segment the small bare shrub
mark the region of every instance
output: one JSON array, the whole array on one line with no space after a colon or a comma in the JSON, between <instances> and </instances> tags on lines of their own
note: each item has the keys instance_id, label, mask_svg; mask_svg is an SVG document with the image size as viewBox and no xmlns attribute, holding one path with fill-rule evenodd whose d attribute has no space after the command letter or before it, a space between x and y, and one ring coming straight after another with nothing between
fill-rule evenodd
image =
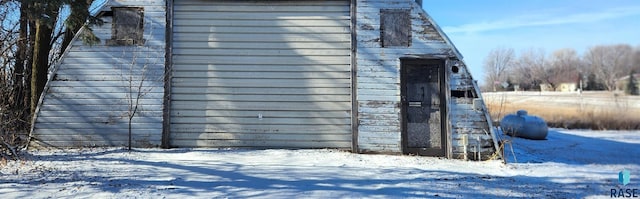
<instances>
[{"instance_id":1,"label":"small bare shrub","mask_svg":"<svg viewBox=\"0 0 640 199\"><path fill-rule=\"evenodd\" d=\"M29 112L28 107L22 106L20 100L14 100L17 92L23 92L19 87L14 87L8 77L1 72L0 73L0 160L5 161L10 159L17 160L20 152L26 145L28 141L27 136L28 138L29 121L26 120L29 118Z\"/></svg>"}]
</instances>

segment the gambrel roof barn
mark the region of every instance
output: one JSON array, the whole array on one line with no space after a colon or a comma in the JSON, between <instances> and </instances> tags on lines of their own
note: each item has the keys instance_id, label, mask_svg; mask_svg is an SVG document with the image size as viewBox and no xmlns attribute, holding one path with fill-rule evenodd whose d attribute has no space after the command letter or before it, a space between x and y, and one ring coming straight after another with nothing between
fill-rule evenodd
<instances>
[{"instance_id":1,"label":"gambrel roof barn","mask_svg":"<svg viewBox=\"0 0 640 199\"><path fill-rule=\"evenodd\" d=\"M425 11L420 3L413 0L315 0L301 1L279 0L109 0L98 15L107 23L92 28L102 42L91 47L77 40L72 43L51 76L39 105L32 132L32 146L76 147L81 146L122 146L127 144L130 102L139 99L140 108L132 120L134 147L293 148L338 148L360 153L400 153L459 158L486 159L496 154L498 144L478 88L456 48Z\"/></svg>"}]
</instances>

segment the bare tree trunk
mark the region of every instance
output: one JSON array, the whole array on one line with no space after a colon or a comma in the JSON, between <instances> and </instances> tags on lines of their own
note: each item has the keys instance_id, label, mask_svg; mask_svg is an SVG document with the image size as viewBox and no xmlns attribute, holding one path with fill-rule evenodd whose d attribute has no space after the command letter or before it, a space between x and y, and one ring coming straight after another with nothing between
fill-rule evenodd
<instances>
[{"instance_id":1,"label":"bare tree trunk","mask_svg":"<svg viewBox=\"0 0 640 199\"><path fill-rule=\"evenodd\" d=\"M16 59L14 67L15 95L15 111L19 111L23 112L21 120L28 121L30 106L28 98L28 91L30 88L28 81L26 81L27 77L27 67L30 67L30 65L24 65L29 53L28 42L29 21L27 13L30 5L26 3L22 3L20 6L19 29L19 38L17 42Z\"/></svg>"},{"instance_id":2,"label":"bare tree trunk","mask_svg":"<svg viewBox=\"0 0 640 199\"><path fill-rule=\"evenodd\" d=\"M44 89L47 80L47 76L49 65L49 53L52 47L51 43L53 28L49 26L46 22L39 18L36 22L36 31L34 48L33 55L33 59L31 75L31 101L30 105L32 114L34 113L41 95Z\"/></svg>"},{"instance_id":3,"label":"bare tree trunk","mask_svg":"<svg viewBox=\"0 0 640 199\"><path fill-rule=\"evenodd\" d=\"M129 116L128 121L128 150L131 151L132 149L132 123L133 115L131 116Z\"/></svg>"},{"instance_id":4,"label":"bare tree trunk","mask_svg":"<svg viewBox=\"0 0 640 199\"><path fill-rule=\"evenodd\" d=\"M17 42L17 46L16 59L14 67L15 71L14 76L14 80L16 80L17 85L23 85L24 75L25 64L27 49L27 45L28 19L26 14L28 5L24 4L20 7L19 30L19 38ZM20 95L19 93L16 94ZM21 98L16 99L22 99Z\"/></svg>"},{"instance_id":5,"label":"bare tree trunk","mask_svg":"<svg viewBox=\"0 0 640 199\"><path fill-rule=\"evenodd\" d=\"M24 93L24 101L25 105L29 107L29 111L35 110L35 107L31 107L31 104L30 104L32 96L31 95L31 89L32 71L34 51L35 42L36 28L35 24L36 24L34 20L28 20L28 43L25 56L26 61L24 74L24 82L25 86Z\"/></svg>"}]
</instances>

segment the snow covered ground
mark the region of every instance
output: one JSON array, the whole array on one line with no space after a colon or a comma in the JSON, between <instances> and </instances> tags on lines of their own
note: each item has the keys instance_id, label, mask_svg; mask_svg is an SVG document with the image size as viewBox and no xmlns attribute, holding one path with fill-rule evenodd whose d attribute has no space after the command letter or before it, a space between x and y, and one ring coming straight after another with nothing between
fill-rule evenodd
<instances>
[{"instance_id":1,"label":"snow covered ground","mask_svg":"<svg viewBox=\"0 0 640 199\"><path fill-rule=\"evenodd\" d=\"M537 141L516 138L512 140L514 158L510 149L505 152L510 163L506 165L499 161L469 162L417 156L355 154L336 150L261 150L164 149L137 149L132 153L119 148L95 148L43 151L33 151L24 157L24 161L9 162L0 169L0 198L244 198L462 198L511 198L515 197L538 198L609 198L611 189L640 188L640 131L596 131L551 129L547 140ZM623 169L631 170L631 183L625 186L617 183L618 172Z\"/></svg>"}]
</instances>

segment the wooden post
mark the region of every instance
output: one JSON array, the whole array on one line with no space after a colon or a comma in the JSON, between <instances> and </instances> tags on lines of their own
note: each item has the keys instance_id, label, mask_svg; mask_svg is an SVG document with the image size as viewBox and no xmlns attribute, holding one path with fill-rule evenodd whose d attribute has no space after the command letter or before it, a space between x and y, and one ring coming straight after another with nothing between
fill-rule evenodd
<instances>
[{"instance_id":1,"label":"wooden post","mask_svg":"<svg viewBox=\"0 0 640 199\"><path fill-rule=\"evenodd\" d=\"M352 147L352 153L359 153L358 142L358 125L359 127L358 118L358 114L357 91L357 64L356 60L357 50L357 4L357 0L351 0L350 6L351 26L351 74L351 107L351 115Z\"/></svg>"},{"instance_id":2,"label":"wooden post","mask_svg":"<svg viewBox=\"0 0 640 199\"><path fill-rule=\"evenodd\" d=\"M466 134L462 136L462 140L464 155L464 160L467 161L468 159L468 134L467 136Z\"/></svg>"},{"instance_id":3,"label":"wooden post","mask_svg":"<svg viewBox=\"0 0 640 199\"><path fill-rule=\"evenodd\" d=\"M477 148L477 160L479 161L483 160L481 158L481 148L480 143L481 145L481 140L480 136L475 137L477 138L477 144L476 142Z\"/></svg>"},{"instance_id":4,"label":"wooden post","mask_svg":"<svg viewBox=\"0 0 640 199\"><path fill-rule=\"evenodd\" d=\"M166 0L166 23L167 25L165 35L166 46L165 51L165 60L164 83L163 112L163 126L161 142L161 148L170 148L170 114L171 92L171 86L172 54L173 20L172 22L173 14L173 0Z\"/></svg>"}]
</instances>

